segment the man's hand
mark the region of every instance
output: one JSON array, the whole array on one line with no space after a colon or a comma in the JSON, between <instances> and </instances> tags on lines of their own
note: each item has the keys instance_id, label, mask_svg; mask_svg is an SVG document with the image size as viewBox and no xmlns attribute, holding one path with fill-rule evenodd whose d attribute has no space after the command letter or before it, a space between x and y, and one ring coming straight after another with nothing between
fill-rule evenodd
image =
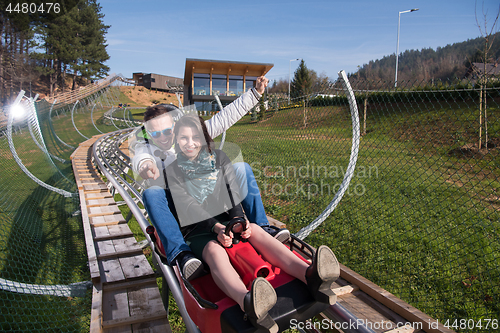
<instances>
[{"instance_id":1,"label":"man's hand","mask_svg":"<svg viewBox=\"0 0 500 333\"><path fill-rule=\"evenodd\" d=\"M149 179L151 178L155 180L160 176L160 172L155 163L149 160L144 162L140 165L139 174L143 179Z\"/></svg>"},{"instance_id":2,"label":"man's hand","mask_svg":"<svg viewBox=\"0 0 500 333\"><path fill-rule=\"evenodd\" d=\"M264 92L269 82L269 81L265 76L261 76L257 78L256 82L256 86L255 88L258 93L262 95Z\"/></svg>"}]
</instances>

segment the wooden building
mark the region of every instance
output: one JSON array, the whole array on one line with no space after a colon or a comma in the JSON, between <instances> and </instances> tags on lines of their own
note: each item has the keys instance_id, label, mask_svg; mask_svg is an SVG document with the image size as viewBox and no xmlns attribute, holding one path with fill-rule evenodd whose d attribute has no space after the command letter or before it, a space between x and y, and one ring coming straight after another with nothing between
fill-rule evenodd
<instances>
[{"instance_id":1,"label":"wooden building","mask_svg":"<svg viewBox=\"0 0 500 333\"><path fill-rule=\"evenodd\" d=\"M151 73L148 74L144 73L133 73L133 79L138 86L143 86L149 89L153 89L157 90L173 92L182 90L183 80L180 78L169 76Z\"/></svg>"},{"instance_id":2,"label":"wooden building","mask_svg":"<svg viewBox=\"0 0 500 333\"><path fill-rule=\"evenodd\" d=\"M186 61L184 79L184 106L195 104L198 111L215 111L219 109L214 96L219 96L222 104L226 105L230 103L243 93L255 86L256 78L266 74L275 65L267 63L255 63L228 61L193 59L188 58Z\"/></svg>"}]
</instances>

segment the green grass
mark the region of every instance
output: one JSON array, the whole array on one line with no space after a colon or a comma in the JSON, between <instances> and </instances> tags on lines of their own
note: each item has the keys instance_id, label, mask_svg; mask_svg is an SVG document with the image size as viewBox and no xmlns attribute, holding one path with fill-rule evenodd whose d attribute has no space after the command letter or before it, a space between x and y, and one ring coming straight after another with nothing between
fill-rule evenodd
<instances>
[{"instance_id":1,"label":"green grass","mask_svg":"<svg viewBox=\"0 0 500 333\"><path fill-rule=\"evenodd\" d=\"M0 196L0 277L11 281L42 285L67 284L89 280L87 257L82 227L81 218L72 214L79 209L79 202L73 198L67 198L43 188L35 183L21 171L10 153L4 137L0 142L0 154L2 161L0 172L1 187ZM77 298L33 295L0 291L0 326L2 331L87 331L90 318L91 291L86 296ZM22 133L15 134L13 138L14 145L20 158L31 173L40 180L52 186L74 192L77 188L71 182L72 174L71 165L60 165L61 172L51 165L32 140L28 130L24 129ZM69 180L65 179L63 173Z\"/></svg>"},{"instance_id":2,"label":"green grass","mask_svg":"<svg viewBox=\"0 0 500 333\"><path fill-rule=\"evenodd\" d=\"M134 120L138 121L142 121L143 119L144 112L146 111L146 108L139 108L137 109L130 109L130 111L132 115Z\"/></svg>"},{"instance_id":3,"label":"green grass","mask_svg":"<svg viewBox=\"0 0 500 333\"><path fill-rule=\"evenodd\" d=\"M15 282L46 285L60 284L64 285L82 281L89 281L88 260L82 227L81 217L77 212L79 208L78 198L68 198L39 186L22 171L15 161L9 149L6 136L1 136L0 141L0 155L2 159L0 173L0 277ZM0 291L0 326L2 331L54 331L63 332L88 331L92 294L91 290L83 297L63 297L32 295ZM48 110L38 110L45 144L50 153L66 160L65 164L56 160L53 165L34 142L27 127L16 129L13 135L13 144L20 160L34 177L51 186L71 192L77 191L69 156L73 151L56 139L47 118ZM70 107L53 111L53 128L61 140L76 147L86 139L76 132L71 121ZM99 133L89 120L91 110L76 108L74 117L77 127L84 135L91 136ZM116 129L102 122L102 115L107 110L95 108L94 119L104 133Z\"/></svg>"},{"instance_id":4,"label":"green grass","mask_svg":"<svg viewBox=\"0 0 500 333\"><path fill-rule=\"evenodd\" d=\"M306 239L313 245L327 244L333 248L341 262L418 308L441 321L451 318L491 318L499 315L500 255L500 216L498 207L485 200L496 193L500 171L498 151L494 149L473 158L448 153L457 146L465 143L452 143L452 131L471 131L463 122L469 114L459 109L436 108L426 113L416 108L405 113L392 111L391 116L369 118L369 133L362 138L357 168L348 191L339 206L324 223ZM267 210L279 220L284 221L292 232L298 231L318 216L334 196L324 184L334 185L341 181L341 177L284 174L276 171L289 168L296 169L310 165L345 168L348 162L350 142L338 140L350 125L346 118L340 117L332 127L300 129L301 110L285 110L281 116L282 124L266 131L267 123L241 124L228 131L228 137L242 147L246 161L254 165ZM498 117L498 108L491 108L491 139L498 139ZM279 190L297 182L305 191L286 193ZM447 124L456 117L452 130L443 131L444 114L448 115ZM328 138L308 140L321 132ZM316 193L323 185L326 191ZM278 192L265 191L274 187ZM463 109L472 108L462 103ZM268 175L263 170L271 171Z\"/></svg>"},{"instance_id":5,"label":"green grass","mask_svg":"<svg viewBox=\"0 0 500 333\"><path fill-rule=\"evenodd\" d=\"M75 146L82 142L88 140L84 137L90 138L95 135L101 134L95 128L90 120L91 111L82 110L82 112L73 114L73 122L71 117L71 110L66 110L66 112L59 115L59 117L54 117L52 122L57 136L64 142L70 145ZM93 113L94 122L101 132L105 133L117 130L117 128L125 128L121 122L115 121L116 128L110 120L105 120L103 117L104 112L110 111L107 109L96 109ZM114 112L114 116L123 117L123 111L120 110ZM73 125L74 120L76 127L81 134L76 131Z\"/></svg>"}]
</instances>

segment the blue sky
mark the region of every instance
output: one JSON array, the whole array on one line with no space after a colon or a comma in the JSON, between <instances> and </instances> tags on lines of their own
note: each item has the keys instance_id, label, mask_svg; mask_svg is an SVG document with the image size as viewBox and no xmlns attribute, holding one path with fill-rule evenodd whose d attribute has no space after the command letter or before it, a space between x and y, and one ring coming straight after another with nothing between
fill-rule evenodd
<instances>
[{"instance_id":1,"label":"blue sky","mask_svg":"<svg viewBox=\"0 0 500 333\"><path fill-rule=\"evenodd\" d=\"M107 35L110 72L131 77L133 72L155 73L183 78L186 58L272 63L274 67L266 76L271 80L288 79L290 63L292 75L299 62L290 59L303 58L307 67L334 79L342 69L350 73L355 72L358 66L396 52L398 19L398 12L419 7L419 11L401 14L400 52L409 49L436 48L478 37L480 33L476 20L476 14L483 27L485 12L489 30L499 9L499 0L476 1L472 0L393 0L384 1L354 0L304 1L296 0L204 1L192 0L183 1L137 0L101 0L104 24L111 25Z\"/></svg>"}]
</instances>

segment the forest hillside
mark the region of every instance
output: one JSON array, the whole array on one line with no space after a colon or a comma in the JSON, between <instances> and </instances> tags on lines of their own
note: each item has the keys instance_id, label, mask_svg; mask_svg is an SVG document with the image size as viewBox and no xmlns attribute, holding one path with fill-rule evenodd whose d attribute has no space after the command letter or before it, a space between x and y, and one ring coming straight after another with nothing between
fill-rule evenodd
<instances>
[{"instance_id":1,"label":"forest hillside","mask_svg":"<svg viewBox=\"0 0 500 333\"><path fill-rule=\"evenodd\" d=\"M398 81L418 81L431 82L435 80L447 81L457 79L462 79L465 75L471 63L484 61L485 37L479 37L477 38L437 48L436 50L429 48L418 50L406 50L399 55L398 70ZM357 73L351 74L351 76L372 81L394 81L395 73L396 55L392 54L381 59L371 61L360 68ZM489 51L487 52L486 63L498 63L500 56L500 32L489 36L488 43Z\"/></svg>"}]
</instances>

